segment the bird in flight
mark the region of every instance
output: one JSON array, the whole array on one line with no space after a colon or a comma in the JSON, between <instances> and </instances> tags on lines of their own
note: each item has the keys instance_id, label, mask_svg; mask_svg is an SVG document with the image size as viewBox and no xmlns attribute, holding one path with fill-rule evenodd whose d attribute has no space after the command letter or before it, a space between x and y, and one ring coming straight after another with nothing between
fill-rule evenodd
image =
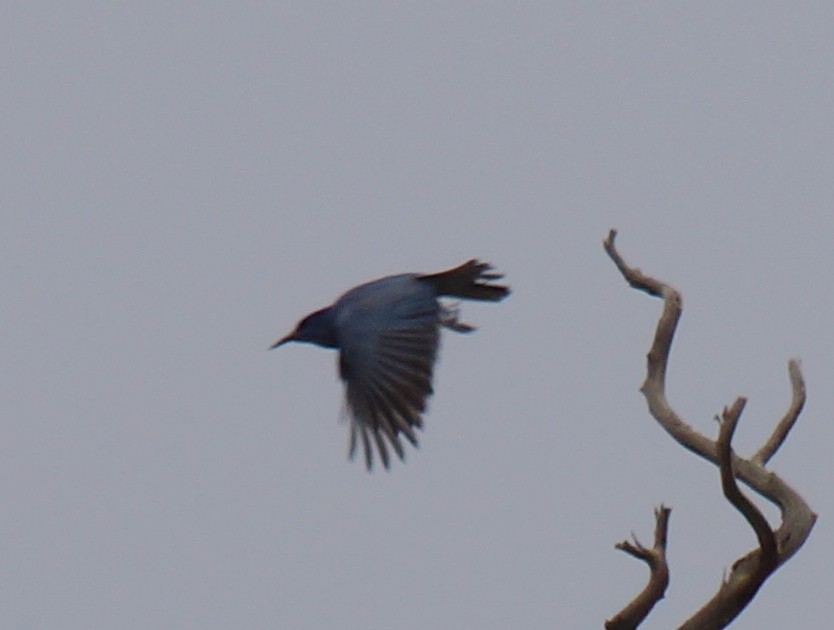
<instances>
[{"instance_id":1,"label":"bird in flight","mask_svg":"<svg viewBox=\"0 0 834 630\"><path fill-rule=\"evenodd\" d=\"M414 429L421 427L427 399L432 393L432 377L439 344L439 330L441 326L464 334L475 330L474 326L459 321L457 308L440 302L440 296L481 301L500 301L510 293L509 287L495 282L503 277L487 263L472 259L455 268L433 274L401 274L384 277L350 289L329 306L309 314L300 321L292 332L272 344L272 350L290 341L310 343L339 351L338 366L340 379L345 383L347 408L350 424L349 458L354 458L358 441L362 442L367 470L372 469L374 445L385 468L390 467L389 447L403 460L404 452L400 437L404 436L415 448L418 444Z\"/></svg>"}]
</instances>

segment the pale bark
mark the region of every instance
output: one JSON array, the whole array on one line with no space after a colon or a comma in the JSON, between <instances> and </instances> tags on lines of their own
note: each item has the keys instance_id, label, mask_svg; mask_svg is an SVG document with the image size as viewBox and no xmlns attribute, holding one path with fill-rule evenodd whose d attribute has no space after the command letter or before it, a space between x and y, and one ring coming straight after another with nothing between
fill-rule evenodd
<instances>
[{"instance_id":1,"label":"pale bark","mask_svg":"<svg viewBox=\"0 0 834 630\"><path fill-rule=\"evenodd\" d=\"M798 361L791 359L787 365L793 395L789 408L764 445L752 457L744 458L733 453L731 447L732 437L746 402L745 398L738 398L733 405L723 411L718 439L713 440L701 434L679 416L666 398L665 382L672 342L682 310L681 294L670 285L626 264L615 247L616 230L611 230L604 244L604 248L630 286L663 300L663 309L647 359L647 376L641 388L652 416L681 446L719 467L725 498L744 515L756 534L760 545L735 561L714 597L679 627L689 630L708 630L726 627L750 602L766 579L795 553L806 542L817 517L802 497L777 475L764 467L784 442L802 410L805 400L805 387ZM736 483L737 479L780 508L782 524L773 530L757 507L742 494ZM628 606L644 611L643 619L663 594L656 588L650 591L657 598L650 603L642 600L655 578L653 570L649 586ZM637 627L642 619L631 619L633 625L605 626L616 628Z\"/></svg>"}]
</instances>

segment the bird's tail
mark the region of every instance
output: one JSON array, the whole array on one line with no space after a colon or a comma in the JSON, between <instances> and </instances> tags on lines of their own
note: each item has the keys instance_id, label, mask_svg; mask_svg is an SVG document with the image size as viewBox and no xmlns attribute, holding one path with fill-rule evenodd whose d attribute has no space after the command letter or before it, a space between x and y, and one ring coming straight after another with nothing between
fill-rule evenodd
<instances>
[{"instance_id":1,"label":"bird's tail","mask_svg":"<svg viewBox=\"0 0 834 630\"><path fill-rule=\"evenodd\" d=\"M452 269L434 274L417 276L419 280L430 282L435 288L439 296L446 296L472 300L493 301L499 301L505 298L510 292L509 286L490 283L492 281L501 279L504 275L492 271L492 265L473 259L461 265Z\"/></svg>"}]
</instances>

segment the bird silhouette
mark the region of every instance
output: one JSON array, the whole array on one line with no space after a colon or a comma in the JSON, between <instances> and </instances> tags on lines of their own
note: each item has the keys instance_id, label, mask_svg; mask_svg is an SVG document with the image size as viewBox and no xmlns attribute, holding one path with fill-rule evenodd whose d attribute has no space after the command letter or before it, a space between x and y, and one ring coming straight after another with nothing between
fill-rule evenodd
<instances>
[{"instance_id":1,"label":"bird silhouette","mask_svg":"<svg viewBox=\"0 0 834 630\"><path fill-rule=\"evenodd\" d=\"M354 459L358 441L362 442L367 470L372 470L374 445L385 468L390 466L389 446L403 460L405 455L400 435L416 447L418 442L414 429L421 427L427 399L432 393L432 377L439 344L440 326L462 333L474 331L474 327L459 320L456 306L442 303L438 298L445 297L483 301L500 301L510 293L509 287L492 282L503 278L487 263L472 259L455 268L433 274L401 274L384 277L350 289L329 306L316 311L303 318L293 331L272 344L273 349L291 341L310 343L326 348L339 350L338 364L339 376L345 384L347 408L350 421L349 458Z\"/></svg>"}]
</instances>

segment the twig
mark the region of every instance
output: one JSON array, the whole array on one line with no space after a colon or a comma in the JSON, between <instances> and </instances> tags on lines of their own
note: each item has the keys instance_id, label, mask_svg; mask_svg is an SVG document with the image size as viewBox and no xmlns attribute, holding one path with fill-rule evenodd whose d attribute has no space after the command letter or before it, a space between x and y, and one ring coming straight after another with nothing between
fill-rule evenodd
<instances>
[{"instance_id":1,"label":"twig","mask_svg":"<svg viewBox=\"0 0 834 630\"><path fill-rule=\"evenodd\" d=\"M655 509L655 518L656 522L653 548L646 548L632 535L633 543L627 540L618 543L615 547L647 563L650 569L650 577L646 586L626 607L605 623L606 630L630 630L637 627L648 615L656 603L663 598L669 583L669 570L666 557L666 549L668 526L671 509L662 505Z\"/></svg>"},{"instance_id":2,"label":"twig","mask_svg":"<svg viewBox=\"0 0 834 630\"><path fill-rule=\"evenodd\" d=\"M783 418L777 425L769 439L756 453L752 458L753 462L763 466L767 464L771 458L781 446L798 418L804 406L806 399L805 383L801 373L797 359L791 359L788 363L788 369L792 392L792 399L790 405Z\"/></svg>"}]
</instances>

